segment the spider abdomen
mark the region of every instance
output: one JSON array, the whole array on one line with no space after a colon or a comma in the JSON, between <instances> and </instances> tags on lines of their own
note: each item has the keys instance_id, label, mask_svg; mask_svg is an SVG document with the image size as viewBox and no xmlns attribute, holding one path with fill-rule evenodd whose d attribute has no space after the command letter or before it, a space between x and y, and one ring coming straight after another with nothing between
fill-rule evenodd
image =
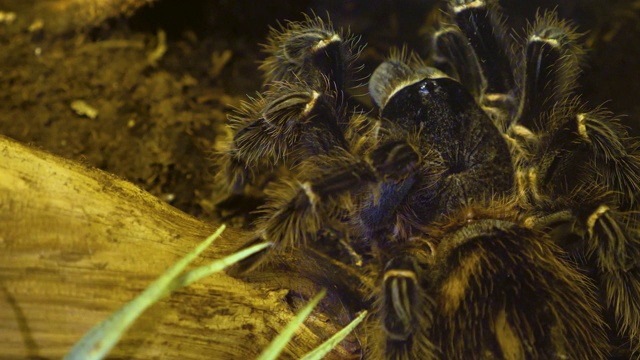
<instances>
[{"instance_id":1,"label":"spider abdomen","mask_svg":"<svg viewBox=\"0 0 640 360\"><path fill-rule=\"evenodd\" d=\"M438 275L434 281L436 308L432 330L441 343L445 359L479 358L479 354L492 354L486 358L523 359L559 358L576 359L600 359L605 355L606 343L604 327L591 282L558 256L560 250L546 236L509 221L492 219L474 221L445 236L435 250L436 258L434 273ZM576 343L585 344L577 349Z\"/></svg>"}]
</instances>

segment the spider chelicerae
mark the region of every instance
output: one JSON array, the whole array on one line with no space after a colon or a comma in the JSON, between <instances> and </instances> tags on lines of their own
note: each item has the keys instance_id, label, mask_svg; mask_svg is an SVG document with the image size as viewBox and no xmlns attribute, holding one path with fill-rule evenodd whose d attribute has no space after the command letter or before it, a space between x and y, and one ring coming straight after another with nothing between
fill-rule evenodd
<instances>
[{"instance_id":1,"label":"spider chelicerae","mask_svg":"<svg viewBox=\"0 0 640 360\"><path fill-rule=\"evenodd\" d=\"M265 73L265 90L242 106L231 119L231 138L221 155L223 168L218 179L227 186L229 197L219 207L234 207L241 199L259 197L251 224L256 237L248 242L271 241L275 246L244 264L237 272L249 273L293 248L317 249L370 281L346 286L363 287L368 296L348 301L370 311L365 330L364 357L375 359L591 359L640 357L640 231L638 209L640 151L614 117L603 109L588 109L575 90L582 52L575 29L552 12L541 13L522 35L505 28L498 6L492 2L451 0L433 37L433 56L428 63L405 51L395 51L369 77L369 93L377 108L368 112L360 111L348 90L356 78L357 39L315 16L274 29L266 48L269 56L261 66Z\"/></svg>"}]
</instances>

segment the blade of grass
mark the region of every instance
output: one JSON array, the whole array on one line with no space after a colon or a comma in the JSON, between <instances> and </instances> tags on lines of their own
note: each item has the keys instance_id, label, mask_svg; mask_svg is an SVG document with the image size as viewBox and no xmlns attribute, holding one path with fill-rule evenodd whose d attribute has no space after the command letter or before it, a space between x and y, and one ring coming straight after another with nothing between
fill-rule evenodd
<instances>
[{"instance_id":1,"label":"blade of grass","mask_svg":"<svg viewBox=\"0 0 640 360\"><path fill-rule=\"evenodd\" d=\"M291 320L283 330L270 344L261 354L258 358L258 360L275 360L279 355L293 336L296 330L297 330L319 302L326 294L326 290L324 288Z\"/></svg>"},{"instance_id":2,"label":"blade of grass","mask_svg":"<svg viewBox=\"0 0 640 360\"><path fill-rule=\"evenodd\" d=\"M270 246L272 243L267 242L263 243L257 244L237 252L224 258L192 270L174 279L169 289L171 291L188 285L212 274L220 271L233 264Z\"/></svg>"},{"instance_id":3,"label":"blade of grass","mask_svg":"<svg viewBox=\"0 0 640 360\"><path fill-rule=\"evenodd\" d=\"M313 350L302 357L301 360L317 360L321 359L334 348L350 333L355 329L355 327L361 323L367 314L367 311L365 310L345 327L332 336L332 337Z\"/></svg>"},{"instance_id":4,"label":"blade of grass","mask_svg":"<svg viewBox=\"0 0 640 360\"><path fill-rule=\"evenodd\" d=\"M186 285L205 276L202 270L193 275L186 278L187 281L181 280L184 276L178 278L178 275L224 231L226 225L222 225L209 237L181 259L156 280L141 294L136 298L122 307L102 322L90 330L71 350L64 359L74 360L78 359L87 360L101 359L108 353L138 316L151 305L156 302L169 292L169 289L176 289L178 285ZM208 268L206 275L235 263L228 257L197 269ZM230 256L233 260L238 261L247 256L259 251L270 244L259 244Z\"/></svg>"}]
</instances>

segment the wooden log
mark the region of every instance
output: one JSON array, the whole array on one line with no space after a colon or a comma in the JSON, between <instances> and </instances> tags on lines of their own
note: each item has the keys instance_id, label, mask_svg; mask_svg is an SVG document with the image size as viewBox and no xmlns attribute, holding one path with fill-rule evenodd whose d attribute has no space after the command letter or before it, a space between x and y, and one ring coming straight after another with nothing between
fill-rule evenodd
<instances>
[{"instance_id":1,"label":"wooden log","mask_svg":"<svg viewBox=\"0 0 640 360\"><path fill-rule=\"evenodd\" d=\"M137 295L160 274L214 231L217 225L204 223L185 214L129 183L112 175L49 154L0 136L0 350L0 358L60 358L91 328ZM218 274L178 291L146 311L111 353L109 357L141 359L157 358L168 359L250 359L255 357L290 319L294 311L284 299L288 290L266 282L244 282L223 274ZM286 350L283 358L297 358L325 340L340 327L326 315L315 313L306 323ZM232 252L245 234L228 229L193 265L201 265ZM345 358L352 352L340 346L328 358ZM280 274L282 284L287 284L286 275Z\"/></svg>"}]
</instances>

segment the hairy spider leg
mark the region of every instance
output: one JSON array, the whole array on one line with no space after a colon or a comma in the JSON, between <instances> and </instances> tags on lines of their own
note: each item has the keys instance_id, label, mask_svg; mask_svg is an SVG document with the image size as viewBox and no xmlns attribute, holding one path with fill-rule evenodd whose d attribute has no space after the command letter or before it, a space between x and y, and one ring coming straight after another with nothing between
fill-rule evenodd
<instances>
[{"instance_id":1,"label":"hairy spider leg","mask_svg":"<svg viewBox=\"0 0 640 360\"><path fill-rule=\"evenodd\" d=\"M589 231L588 255L594 257L598 268L600 284L604 291L609 312L613 313L614 321L618 325L616 339L621 348L630 348L636 357L640 355L640 236L638 236L640 227L638 214L625 213L612 209L605 205L600 205L587 219L587 227Z\"/></svg>"},{"instance_id":2,"label":"hairy spider leg","mask_svg":"<svg viewBox=\"0 0 640 360\"><path fill-rule=\"evenodd\" d=\"M610 192L616 207L624 211L637 211L640 188L640 154L636 144L627 139L625 129L614 119L610 118L609 114L600 110L590 111L582 110L579 105L561 106L554 111L555 124L549 123L548 135L536 136L536 146L529 159L522 167L531 181L531 188L535 195L531 202L541 204L547 194L571 195L576 189L585 188L590 189L595 184Z\"/></svg>"},{"instance_id":3,"label":"hairy spider leg","mask_svg":"<svg viewBox=\"0 0 640 360\"><path fill-rule=\"evenodd\" d=\"M483 74L481 63L476 54L473 48L469 45L468 40L457 26L446 26L435 33L433 39L433 45L435 52L434 60L439 68L448 68L448 73L463 84L476 99L482 99L487 86L487 81Z\"/></svg>"},{"instance_id":4,"label":"hairy spider leg","mask_svg":"<svg viewBox=\"0 0 640 360\"><path fill-rule=\"evenodd\" d=\"M451 0L449 3L451 16L457 26L468 42L468 46L472 46L477 64L473 65L482 67L482 74L486 81L485 97L489 98L497 96L511 95L514 88L513 68L510 58L508 39L498 11L493 4L489 4L483 0ZM463 63L458 64L454 63L455 67L467 65ZM452 60L460 60L460 57L453 57Z\"/></svg>"},{"instance_id":5,"label":"hairy spider leg","mask_svg":"<svg viewBox=\"0 0 640 360\"><path fill-rule=\"evenodd\" d=\"M383 286L377 287L378 291L372 294L375 298L374 306L377 310L369 323L369 332L373 341L368 344L367 353L371 358L380 359L406 360L413 359L437 359L438 350L427 336L431 326L434 301L426 294L425 274L424 268L432 259L432 254L428 251L424 251L430 247L420 241L413 241L403 245L388 253L393 255L384 265L380 281Z\"/></svg>"},{"instance_id":6,"label":"hairy spider leg","mask_svg":"<svg viewBox=\"0 0 640 360\"><path fill-rule=\"evenodd\" d=\"M244 103L230 119L233 138L224 151L224 171L222 182L228 184L230 194L241 194L246 184L255 182L255 174L272 173L278 166L288 163L293 167L303 157L326 151L336 145L346 148L346 142L343 134L349 126L349 117L344 114L345 88L349 79L348 74L353 72L352 64L358 53L356 37L335 30L331 24L320 19L307 17L304 22L290 22L279 30L272 29L265 49L269 56L262 64L267 90L256 98ZM308 137L304 133L320 126L330 133L325 137L321 132L313 131L315 138L312 145L300 146ZM313 118L323 119L318 121Z\"/></svg>"},{"instance_id":7,"label":"hairy spider leg","mask_svg":"<svg viewBox=\"0 0 640 360\"><path fill-rule=\"evenodd\" d=\"M329 21L325 21L318 17L314 19L308 17L302 22L290 22L279 30L272 29L265 49L269 56L260 67L265 73L265 84L282 81L293 82L303 82L315 89L322 89L335 94L336 103L341 107L345 99L346 90L351 79L350 76L357 70L352 66L359 53L360 49L357 45L359 39L346 32L334 29Z\"/></svg>"},{"instance_id":8,"label":"hairy spider leg","mask_svg":"<svg viewBox=\"0 0 640 360\"><path fill-rule=\"evenodd\" d=\"M516 118L516 124L525 127L534 133L538 133L549 130L548 118L558 103L566 102L571 95L576 85L579 69L579 65L583 52L582 48L575 44L578 36L574 28L565 21L558 20L556 13L548 12L542 15L538 15L534 24L528 29L522 56L523 63L519 66L523 70L519 109Z\"/></svg>"},{"instance_id":9,"label":"hairy spider leg","mask_svg":"<svg viewBox=\"0 0 640 360\"><path fill-rule=\"evenodd\" d=\"M325 154L336 147L347 148L347 142L336 120L344 115L336 111L334 100L331 96L311 89L301 84L281 84L281 86L270 91L265 96L246 104L231 120L231 127L234 134L232 141L227 150L226 179L232 190L236 192L242 191L244 185L253 181L256 173L272 172L277 167L284 164L294 166L306 157L318 154Z\"/></svg>"},{"instance_id":10,"label":"hairy spider leg","mask_svg":"<svg viewBox=\"0 0 640 360\"><path fill-rule=\"evenodd\" d=\"M530 29L524 52L524 87L517 121L512 128L511 134L526 134L519 138L530 151L528 158L520 163L519 183L526 184L525 199L535 210L543 213L566 212L570 215L567 219L547 226L555 231L557 244L575 246L576 241L566 239L579 237L578 251L568 248L569 253L577 253L595 272L595 279L604 291L604 302L614 319L618 333L610 334L613 343L625 348L624 342L630 342L631 351L640 352L640 278L640 227L638 221L638 199L640 179L640 153L636 144L632 143L619 123L603 110L585 111L579 101L571 98L579 70L578 64L582 50L574 44L577 36L573 28L564 22L558 21L555 15L543 14ZM558 233L556 230L562 226L571 230Z\"/></svg>"},{"instance_id":11,"label":"hairy spider leg","mask_svg":"<svg viewBox=\"0 0 640 360\"><path fill-rule=\"evenodd\" d=\"M583 140L589 149L593 162L592 166L598 181L604 184L614 193L617 205L620 209L638 211L639 207L638 198L640 194L640 152L637 145L627 138L626 131L616 120L611 118L604 112L594 111L590 112L582 112L575 115L578 125L578 133L582 135Z\"/></svg>"}]
</instances>

